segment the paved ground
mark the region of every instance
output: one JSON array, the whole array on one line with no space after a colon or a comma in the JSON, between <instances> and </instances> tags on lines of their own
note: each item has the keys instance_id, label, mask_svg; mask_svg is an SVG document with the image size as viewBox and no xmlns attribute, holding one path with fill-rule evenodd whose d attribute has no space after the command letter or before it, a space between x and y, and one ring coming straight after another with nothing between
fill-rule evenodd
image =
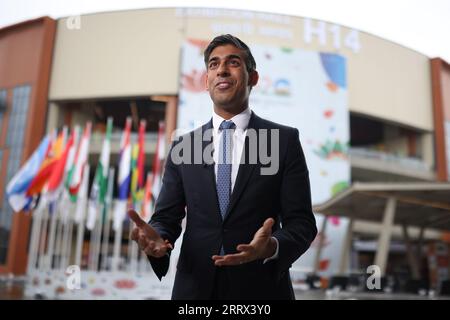
<instances>
[{"instance_id":1,"label":"paved ground","mask_svg":"<svg viewBox=\"0 0 450 320\"><path fill-rule=\"evenodd\" d=\"M450 297L440 297L433 294L427 295L420 295L397 293L383 293L361 292L348 292L325 290L296 290L296 296L297 300L346 300L350 299L363 300L450 300ZM0 300L10 300L25 299L24 294L24 286L25 282L24 279L10 279L0 279Z\"/></svg>"}]
</instances>

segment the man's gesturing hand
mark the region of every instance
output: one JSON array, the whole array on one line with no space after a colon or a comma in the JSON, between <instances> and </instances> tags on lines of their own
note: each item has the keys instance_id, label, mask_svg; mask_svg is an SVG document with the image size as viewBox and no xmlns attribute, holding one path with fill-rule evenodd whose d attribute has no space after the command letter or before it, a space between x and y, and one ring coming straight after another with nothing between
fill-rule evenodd
<instances>
[{"instance_id":1,"label":"man's gesturing hand","mask_svg":"<svg viewBox=\"0 0 450 320\"><path fill-rule=\"evenodd\" d=\"M268 258L274 255L276 250L276 241L272 237L272 227L274 224L274 219L270 218L265 220L263 225L255 234L250 244L241 244L237 246L237 250L239 253L222 256L217 255L211 256L216 266L237 265L250 262L255 260Z\"/></svg>"},{"instance_id":2,"label":"man's gesturing hand","mask_svg":"<svg viewBox=\"0 0 450 320\"><path fill-rule=\"evenodd\" d=\"M140 249L144 251L147 255L158 258L164 256L167 252L168 249L173 249L172 245L166 240L163 240L156 230L151 226L143 220L140 217L136 211L129 209L128 214L131 219L136 225L131 234L131 239L135 241L138 245Z\"/></svg>"}]
</instances>

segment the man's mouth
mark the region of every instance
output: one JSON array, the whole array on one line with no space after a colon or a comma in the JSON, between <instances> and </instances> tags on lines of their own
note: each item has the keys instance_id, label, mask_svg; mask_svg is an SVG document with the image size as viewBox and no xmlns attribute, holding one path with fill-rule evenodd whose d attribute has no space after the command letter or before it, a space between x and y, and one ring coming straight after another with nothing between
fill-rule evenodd
<instances>
[{"instance_id":1,"label":"man's mouth","mask_svg":"<svg viewBox=\"0 0 450 320\"><path fill-rule=\"evenodd\" d=\"M226 89L230 88L232 84L229 82L223 81L216 83L216 87L219 89Z\"/></svg>"}]
</instances>

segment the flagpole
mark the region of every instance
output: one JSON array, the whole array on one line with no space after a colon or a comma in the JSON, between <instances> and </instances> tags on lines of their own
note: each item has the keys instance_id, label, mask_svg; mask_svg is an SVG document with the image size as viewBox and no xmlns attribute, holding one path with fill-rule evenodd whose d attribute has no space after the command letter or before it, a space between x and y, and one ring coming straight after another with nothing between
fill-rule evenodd
<instances>
[{"instance_id":1,"label":"flagpole","mask_svg":"<svg viewBox=\"0 0 450 320\"><path fill-rule=\"evenodd\" d=\"M94 239L93 248L93 270L97 272L98 270L99 272L99 261L101 242L102 231L103 221L101 214L105 208L105 206L103 202L99 207L101 209L97 211L96 219L96 223L93 231L95 235Z\"/></svg>"},{"instance_id":2,"label":"flagpole","mask_svg":"<svg viewBox=\"0 0 450 320\"><path fill-rule=\"evenodd\" d=\"M115 172L114 168L109 168L108 184L105 205L105 213L103 231L102 257L101 269L106 270L108 263L107 263L109 243L109 239L111 216L111 206L113 190L114 176Z\"/></svg>"},{"instance_id":3,"label":"flagpole","mask_svg":"<svg viewBox=\"0 0 450 320\"><path fill-rule=\"evenodd\" d=\"M96 253L95 255L96 250L96 246L98 235L97 236L98 216L98 206L99 205L95 204L96 208L95 209L95 216L90 218L94 221L91 231L89 246L89 269L93 271L97 270L96 269L96 260L95 262Z\"/></svg>"},{"instance_id":4,"label":"flagpole","mask_svg":"<svg viewBox=\"0 0 450 320\"><path fill-rule=\"evenodd\" d=\"M36 268L37 256L39 245L39 240L41 225L42 217L41 219L42 214L42 210L35 208L38 210L34 210L32 214L32 226L31 239L28 257L27 275L30 275Z\"/></svg>"},{"instance_id":5,"label":"flagpole","mask_svg":"<svg viewBox=\"0 0 450 320\"><path fill-rule=\"evenodd\" d=\"M44 272L45 268L45 262L46 254L45 256L46 248L46 244L48 236L48 222L50 218L49 215L49 211L48 204L46 203L44 204L43 205L43 213L42 217L43 221L42 228L40 233L40 237L39 260L39 270ZM42 198L42 196L40 201L44 201L46 200Z\"/></svg>"},{"instance_id":6,"label":"flagpole","mask_svg":"<svg viewBox=\"0 0 450 320\"><path fill-rule=\"evenodd\" d=\"M79 266L81 270L82 264L82 253L84 238L84 217L82 216L80 221L78 221L77 226L77 237L76 242L75 261L75 265ZM86 209L86 203L84 203L84 209Z\"/></svg>"},{"instance_id":7,"label":"flagpole","mask_svg":"<svg viewBox=\"0 0 450 320\"><path fill-rule=\"evenodd\" d=\"M131 234L132 230L137 226L130 219L129 242L129 259L130 261L129 266L129 270L134 273L138 272L137 271L137 263L138 247L136 243L132 240L131 239Z\"/></svg>"},{"instance_id":8,"label":"flagpole","mask_svg":"<svg viewBox=\"0 0 450 320\"><path fill-rule=\"evenodd\" d=\"M81 264L81 258L83 251L84 230L84 219L82 216L81 219L77 224L77 235L75 251L75 265L77 265L81 270L82 265ZM86 211L86 204L84 204L84 208Z\"/></svg>"},{"instance_id":9,"label":"flagpole","mask_svg":"<svg viewBox=\"0 0 450 320\"><path fill-rule=\"evenodd\" d=\"M82 264L82 253L84 238L84 229L85 231L84 223L84 219L82 216L81 219L77 224L77 237L76 244L75 261L75 265L79 266L81 270ZM84 209L86 209L86 204L84 204Z\"/></svg>"},{"instance_id":10,"label":"flagpole","mask_svg":"<svg viewBox=\"0 0 450 320\"><path fill-rule=\"evenodd\" d=\"M72 241L72 228L73 204L69 201L68 206L69 204L69 210L67 220L67 233L66 240L64 248L64 265L66 270L68 266L69 266L71 261Z\"/></svg>"},{"instance_id":11,"label":"flagpole","mask_svg":"<svg viewBox=\"0 0 450 320\"><path fill-rule=\"evenodd\" d=\"M69 225L70 223L72 210L73 208L72 204L69 199L66 193L62 201L64 209L62 213L62 221L63 229L62 239L60 261L60 266L61 270L65 270L68 266L69 252L69 247L70 247L69 243L70 230L69 232L70 227Z\"/></svg>"},{"instance_id":12,"label":"flagpole","mask_svg":"<svg viewBox=\"0 0 450 320\"><path fill-rule=\"evenodd\" d=\"M122 243L122 224L124 223L121 223L117 230L114 230L114 247L112 265L112 271L118 271L119 269L120 258L120 254Z\"/></svg>"},{"instance_id":13,"label":"flagpole","mask_svg":"<svg viewBox=\"0 0 450 320\"><path fill-rule=\"evenodd\" d=\"M66 251L65 258L65 262L66 268L70 265L71 265L72 258L73 240L73 233L74 213L74 204L71 202L69 202L70 212L69 210L68 225L68 238Z\"/></svg>"},{"instance_id":14,"label":"flagpole","mask_svg":"<svg viewBox=\"0 0 450 320\"><path fill-rule=\"evenodd\" d=\"M55 245L56 227L58 220L59 207L56 202L53 202L52 206L56 206L57 207L52 209L53 212L49 212L50 214L50 229L49 234L47 251L45 267L47 271L52 269L54 249Z\"/></svg>"},{"instance_id":15,"label":"flagpole","mask_svg":"<svg viewBox=\"0 0 450 320\"><path fill-rule=\"evenodd\" d=\"M97 220L98 205L96 201L94 200L90 200L88 211L88 215L86 223L86 227L90 230L89 251L89 270L94 270L95 261L94 260L95 247L96 239L96 226L98 225Z\"/></svg>"},{"instance_id":16,"label":"flagpole","mask_svg":"<svg viewBox=\"0 0 450 320\"><path fill-rule=\"evenodd\" d=\"M56 212L58 213L58 214L56 218L56 238L54 247L55 259L55 269L59 269L61 268L62 256L61 257L62 251L61 247L62 245L63 231L62 214L60 214L60 207L59 202L57 208Z\"/></svg>"},{"instance_id":17,"label":"flagpole","mask_svg":"<svg viewBox=\"0 0 450 320\"><path fill-rule=\"evenodd\" d=\"M123 227L123 223L124 221L119 222L121 223L116 223L114 230L114 247L113 254L112 267L112 271L117 271L120 269L120 265L119 265L121 257L122 245ZM126 209L126 203L121 202L120 200L116 200L114 208L116 212L125 211Z\"/></svg>"},{"instance_id":18,"label":"flagpole","mask_svg":"<svg viewBox=\"0 0 450 320\"><path fill-rule=\"evenodd\" d=\"M76 251L75 256L75 264L81 268L82 264L82 252L84 240L84 233L85 229L84 222L85 213L87 209L87 201L88 186L89 174L90 168L88 164L86 164L83 172L81 185L80 189L81 189L77 197L77 205L76 209L75 220L78 223L77 230Z\"/></svg>"},{"instance_id":19,"label":"flagpole","mask_svg":"<svg viewBox=\"0 0 450 320\"><path fill-rule=\"evenodd\" d=\"M101 214L103 212L105 205L101 203L99 212L97 212L96 226L94 230L96 234L94 246L94 260L93 258L94 263L94 267L95 271L99 271L99 259L100 253L101 235L102 231L103 221Z\"/></svg>"}]
</instances>

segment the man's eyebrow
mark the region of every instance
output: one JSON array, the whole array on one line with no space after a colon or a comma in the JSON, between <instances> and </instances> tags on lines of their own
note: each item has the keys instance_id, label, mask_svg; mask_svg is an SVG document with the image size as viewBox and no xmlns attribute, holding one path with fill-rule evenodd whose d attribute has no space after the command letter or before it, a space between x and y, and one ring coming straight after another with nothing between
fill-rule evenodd
<instances>
[{"instance_id":1,"label":"man's eyebrow","mask_svg":"<svg viewBox=\"0 0 450 320\"><path fill-rule=\"evenodd\" d=\"M231 59L237 59L242 60L242 59L239 55L233 54L229 54L231 55L227 55L224 59L228 60ZM215 61L215 60L219 60L219 57L215 56L211 58L210 58L208 62Z\"/></svg>"}]
</instances>

